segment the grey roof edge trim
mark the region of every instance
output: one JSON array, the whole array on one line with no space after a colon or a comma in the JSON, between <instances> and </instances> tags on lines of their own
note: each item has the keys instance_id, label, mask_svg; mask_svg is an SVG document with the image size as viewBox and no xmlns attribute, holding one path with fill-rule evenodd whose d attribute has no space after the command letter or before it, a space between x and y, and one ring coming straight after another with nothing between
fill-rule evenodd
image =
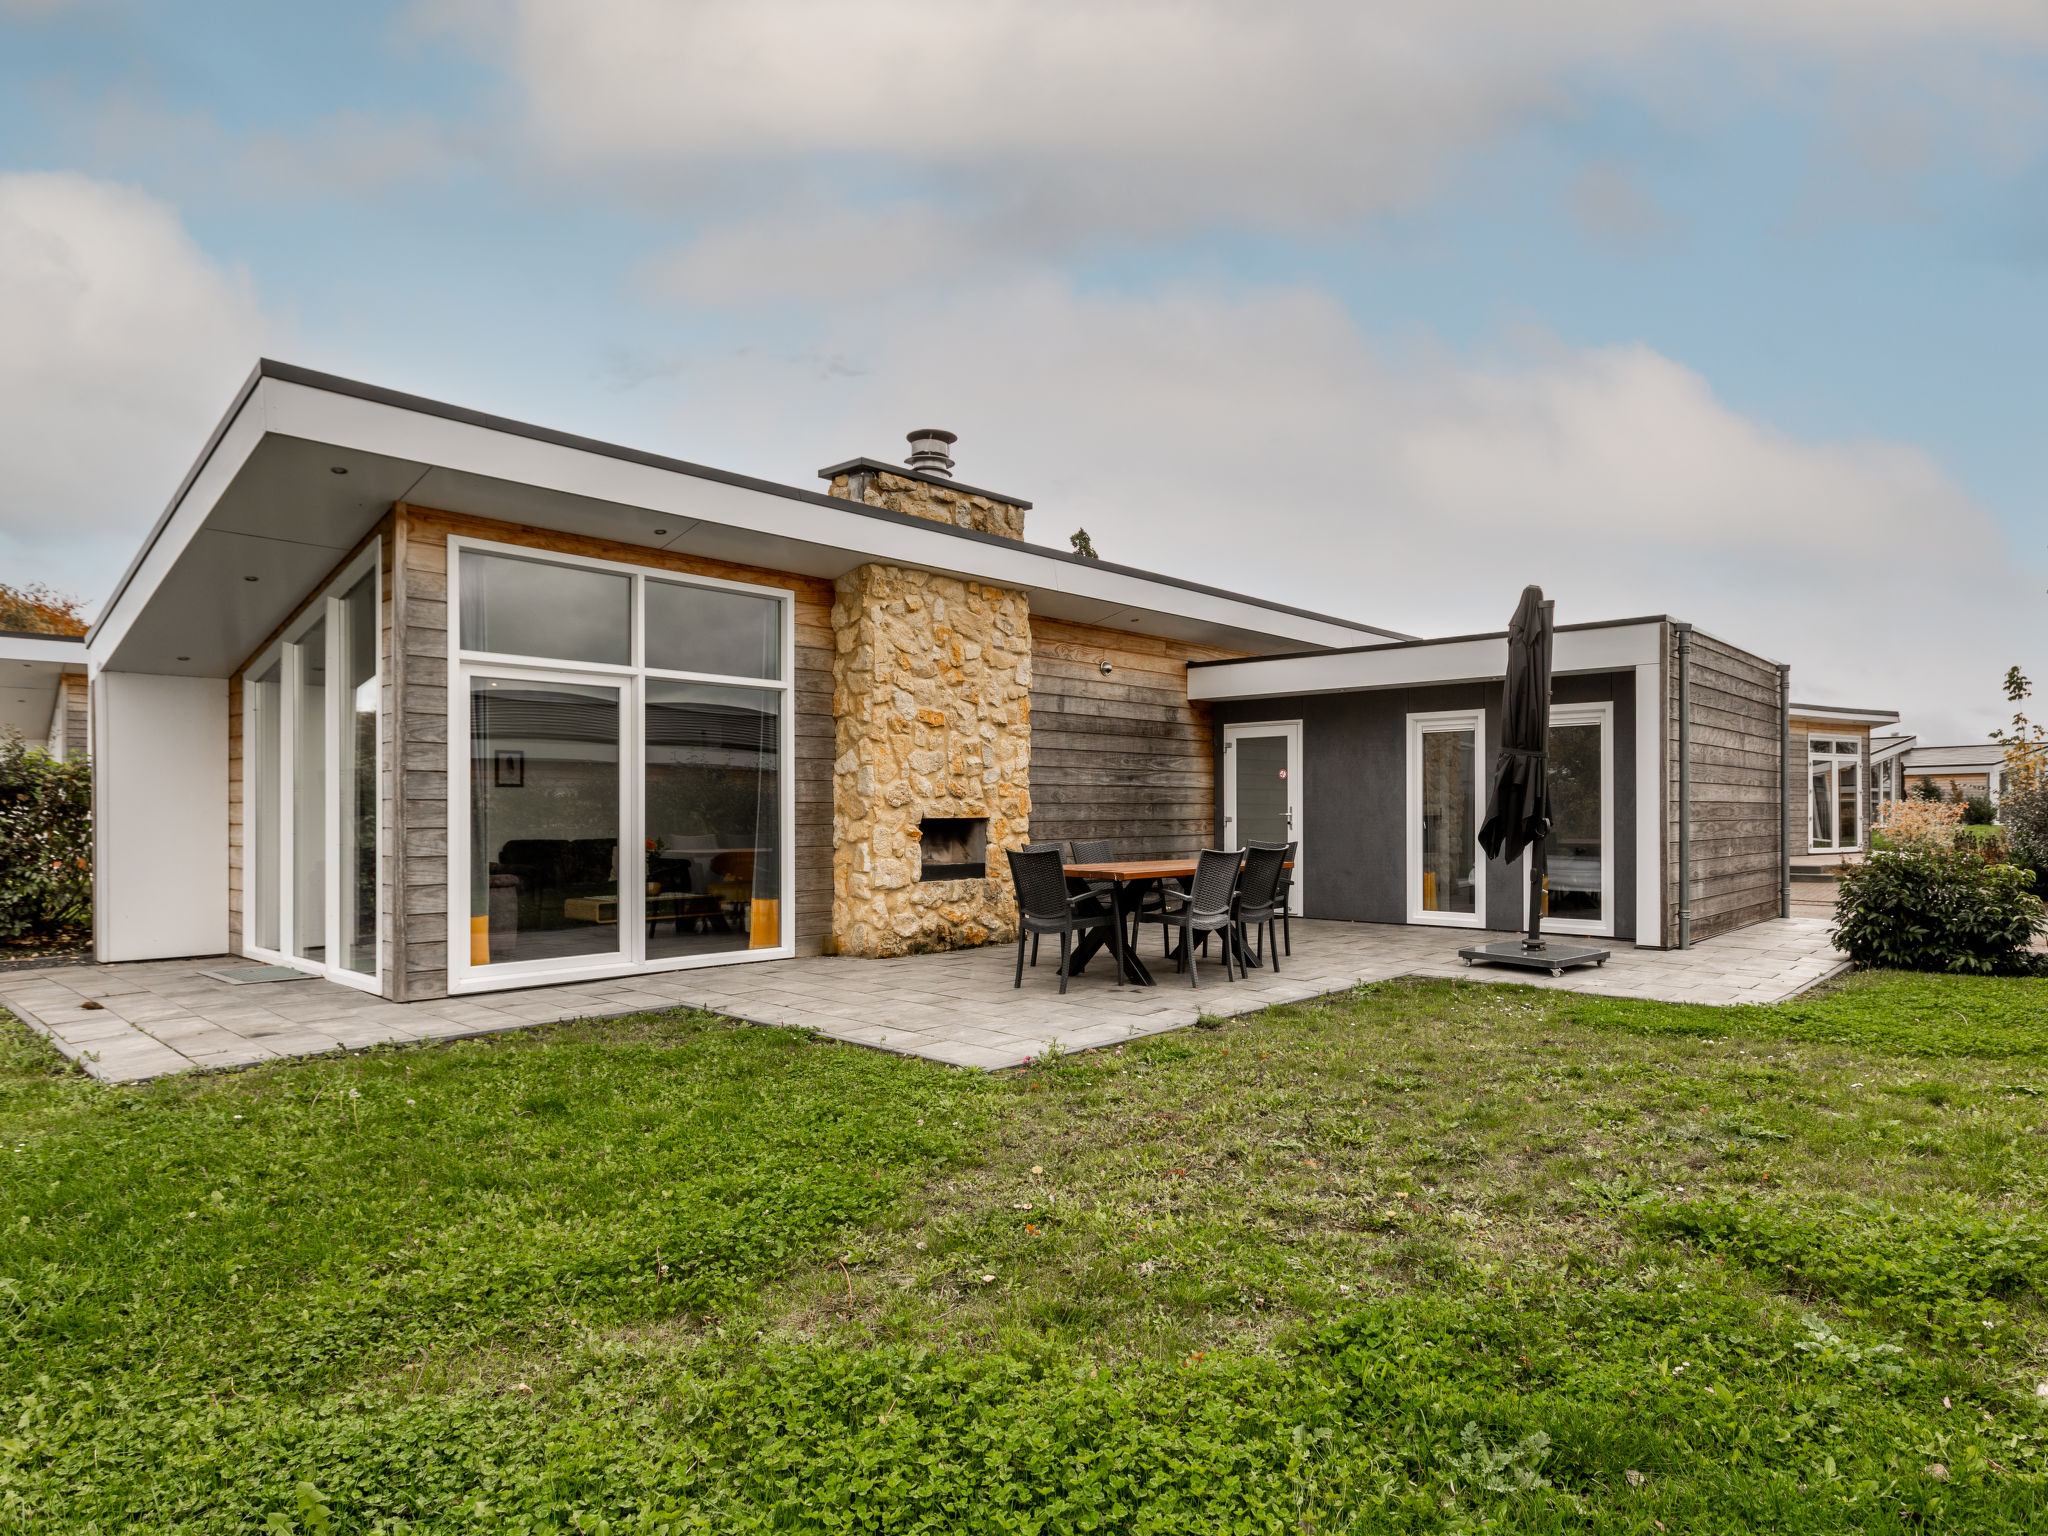
<instances>
[{"instance_id":1,"label":"grey roof edge trim","mask_svg":"<svg viewBox=\"0 0 2048 1536\"><path fill-rule=\"evenodd\" d=\"M259 359L217 424L174 493L140 545L89 629L86 638L90 644L116 607L186 496L202 473L270 367L267 360Z\"/></svg>"},{"instance_id":2,"label":"grey roof edge trim","mask_svg":"<svg viewBox=\"0 0 2048 1536\"><path fill-rule=\"evenodd\" d=\"M696 477L955 538L1015 551L1021 548L1046 559L1089 569L1100 569L1182 590L1399 641L1415 639L1396 631L1110 561L1095 560L1060 550L854 502L795 487L469 409L263 357L257 363L108 599L87 638L94 639L261 381L268 378L662 470Z\"/></svg>"},{"instance_id":3,"label":"grey roof edge trim","mask_svg":"<svg viewBox=\"0 0 2048 1536\"><path fill-rule=\"evenodd\" d=\"M1861 717L1868 717L1896 722L1901 718L1900 712L1892 710L1858 708L1846 706L1803 703L1795 700L1789 702L1788 707L1792 712L1806 711L1816 715L1832 714Z\"/></svg>"},{"instance_id":4,"label":"grey roof edge trim","mask_svg":"<svg viewBox=\"0 0 2048 1536\"><path fill-rule=\"evenodd\" d=\"M84 645L87 639L86 635L52 633L54 632L9 630L0 629L0 640L13 639L60 642L68 642Z\"/></svg>"},{"instance_id":5,"label":"grey roof edge trim","mask_svg":"<svg viewBox=\"0 0 2048 1536\"><path fill-rule=\"evenodd\" d=\"M1323 656L1337 656L1507 638L1508 630L1430 638L1405 637L1390 643L1278 653L1264 656L1189 661L1189 668L1243 665L1258 662L1272 662ZM1573 632L1637 626L1672 622L1665 614L1640 617L1559 625L1555 625L1555 632Z\"/></svg>"},{"instance_id":6,"label":"grey roof edge trim","mask_svg":"<svg viewBox=\"0 0 2048 1536\"><path fill-rule=\"evenodd\" d=\"M946 476L915 470L907 466L862 456L820 469L817 476L828 481L840 475L863 469L885 473L943 488L956 490L1025 510L1032 510L1033 503L1019 498L966 484Z\"/></svg>"}]
</instances>

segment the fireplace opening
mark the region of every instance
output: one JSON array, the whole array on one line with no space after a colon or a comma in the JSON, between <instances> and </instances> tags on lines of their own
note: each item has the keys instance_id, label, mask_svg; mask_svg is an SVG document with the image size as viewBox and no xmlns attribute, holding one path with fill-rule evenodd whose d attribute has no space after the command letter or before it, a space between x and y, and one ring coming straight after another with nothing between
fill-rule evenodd
<instances>
[{"instance_id":1,"label":"fireplace opening","mask_svg":"<svg viewBox=\"0 0 2048 1536\"><path fill-rule=\"evenodd\" d=\"M921 881L981 879L986 877L986 818L926 817L919 822L921 845Z\"/></svg>"}]
</instances>

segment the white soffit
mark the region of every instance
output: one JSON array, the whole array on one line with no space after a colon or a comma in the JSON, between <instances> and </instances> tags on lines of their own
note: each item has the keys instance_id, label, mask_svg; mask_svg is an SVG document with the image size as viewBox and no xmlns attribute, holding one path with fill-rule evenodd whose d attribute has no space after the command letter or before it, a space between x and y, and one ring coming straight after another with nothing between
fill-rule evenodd
<instances>
[{"instance_id":1,"label":"white soffit","mask_svg":"<svg viewBox=\"0 0 2048 1536\"><path fill-rule=\"evenodd\" d=\"M1794 722L1805 721L1835 725L1861 725L1874 727L1896 725L1901 717L1897 711L1864 710L1800 704L1795 702L1789 706L1789 715Z\"/></svg>"},{"instance_id":2,"label":"white soffit","mask_svg":"<svg viewBox=\"0 0 2048 1536\"><path fill-rule=\"evenodd\" d=\"M577 440L557 441L450 414L265 373L255 379L108 607L90 642L96 663L114 670L221 677L240 665L372 529L394 501L828 579L869 561L897 563L1026 591L1037 614L1257 653L1359 642L1361 636L1387 633L1005 540L968 536L916 519L872 512L818 495L647 462Z\"/></svg>"},{"instance_id":3,"label":"white soffit","mask_svg":"<svg viewBox=\"0 0 2048 1536\"><path fill-rule=\"evenodd\" d=\"M1387 645L1322 653L1203 664L1189 668L1189 697L1194 700L1217 701L1379 689L1503 679L1507 662L1506 635ZM1557 630L1553 646L1553 671L1559 674L1616 671L1660 662L1661 621Z\"/></svg>"}]
</instances>

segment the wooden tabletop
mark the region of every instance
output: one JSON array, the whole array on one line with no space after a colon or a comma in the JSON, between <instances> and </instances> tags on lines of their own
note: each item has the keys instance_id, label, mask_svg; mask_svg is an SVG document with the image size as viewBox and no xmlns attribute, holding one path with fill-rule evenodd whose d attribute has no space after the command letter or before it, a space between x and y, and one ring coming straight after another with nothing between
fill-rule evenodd
<instances>
[{"instance_id":1,"label":"wooden tabletop","mask_svg":"<svg viewBox=\"0 0 2048 1536\"><path fill-rule=\"evenodd\" d=\"M1195 874L1198 861L1194 858L1172 858L1155 860L1072 863L1063 866L1065 875L1071 878L1125 882L1134 880L1191 877ZM1288 860L1282 867L1292 869L1294 863Z\"/></svg>"}]
</instances>

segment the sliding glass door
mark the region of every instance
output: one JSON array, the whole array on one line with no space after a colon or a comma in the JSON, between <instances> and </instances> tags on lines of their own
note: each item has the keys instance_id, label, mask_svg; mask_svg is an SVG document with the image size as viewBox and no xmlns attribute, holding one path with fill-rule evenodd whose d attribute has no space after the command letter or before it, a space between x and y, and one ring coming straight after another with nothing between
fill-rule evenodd
<instances>
[{"instance_id":1,"label":"sliding glass door","mask_svg":"<svg viewBox=\"0 0 2048 1536\"><path fill-rule=\"evenodd\" d=\"M453 540L457 700L469 764L451 788L452 857L466 878L467 899L451 917L451 988L460 991L790 953L793 803L789 779L792 606L787 592L503 545Z\"/></svg>"},{"instance_id":2,"label":"sliding glass door","mask_svg":"<svg viewBox=\"0 0 2048 1536\"><path fill-rule=\"evenodd\" d=\"M243 687L243 948L254 957L296 965L369 990L379 983L379 773L381 686L378 552L372 549L303 611L278 644L245 672Z\"/></svg>"},{"instance_id":3,"label":"sliding glass door","mask_svg":"<svg viewBox=\"0 0 2048 1536\"><path fill-rule=\"evenodd\" d=\"M1613 933L1613 807L1612 704L1552 705L1548 744L1551 829L1546 848L1546 925L1554 931L1609 935ZM1527 865L1520 865L1521 890L1527 891Z\"/></svg>"}]
</instances>

